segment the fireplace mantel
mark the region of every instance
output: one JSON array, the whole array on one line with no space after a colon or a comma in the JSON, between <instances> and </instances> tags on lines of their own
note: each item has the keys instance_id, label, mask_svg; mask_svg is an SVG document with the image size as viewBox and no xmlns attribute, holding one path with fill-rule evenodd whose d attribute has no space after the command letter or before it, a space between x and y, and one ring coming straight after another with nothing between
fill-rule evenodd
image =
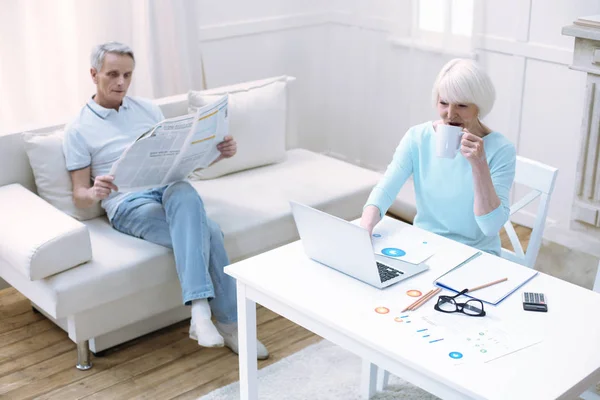
<instances>
[{"instance_id":1,"label":"fireplace mantel","mask_svg":"<svg viewBox=\"0 0 600 400\"><path fill-rule=\"evenodd\" d=\"M584 107L580 132L581 142L578 161L570 228L600 241L600 28L595 28L572 25L563 28L562 34L575 37L573 64L569 68L584 72L587 76Z\"/></svg>"}]
</instances>

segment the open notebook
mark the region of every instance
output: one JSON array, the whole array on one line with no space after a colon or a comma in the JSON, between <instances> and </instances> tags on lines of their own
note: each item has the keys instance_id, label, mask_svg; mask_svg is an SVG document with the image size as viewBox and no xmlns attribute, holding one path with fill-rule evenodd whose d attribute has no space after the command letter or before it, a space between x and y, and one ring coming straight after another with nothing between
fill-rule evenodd
<instances>
[{"instance_id":1,"label":"open notebook","mask_svg":"<svg viewBox=\"0 0 600 400\"><path fill-rule=\"evenodd\" d=\"M507 278L506 281L476 291L472 293L467 293L466 295L490 304L497 305L503 300L535 276L538 272L534 270L485 253L472 259L466 263L455 268L449 271L435 280L434 283L441 287L457 292L467 289L476 287L500 279Z\"/></svg>"}]
</instances>

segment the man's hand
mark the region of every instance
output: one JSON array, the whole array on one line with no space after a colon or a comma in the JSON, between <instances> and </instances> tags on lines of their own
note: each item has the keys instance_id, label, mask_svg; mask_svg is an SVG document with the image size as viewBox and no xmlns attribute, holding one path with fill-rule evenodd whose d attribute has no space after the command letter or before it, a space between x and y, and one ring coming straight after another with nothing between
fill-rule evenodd
<instances>
[{"instance_id":1,"label":"man's hand","mask_svg":"<svg viewBox=\"0 0 600 400\"><path fill-rule=\"evenodd\" d=\"M225 136L223 141L217 145L217 149L219 150L221 154L219 158L221 159L233 157L237 151L237 144L232 136Z\"/></svg>"},{"instance_id":2,"label":"man's hand","mask_svg":"<svg viewBox=\"0 0 600 400\"><path fill-rule=\"evenodd\" d=\"M114 181L114 177L110 175L105 175L96 177L94 181L94 185L90 188L90 192L92 197L95 201L106 199L110 194L111 190L118 191L118 187L112 183Z\"/></svg>"},{"instance_id":3,"label":"man's hand","mask_svg":"<svg viewBox=\"0 0 600 400\"><path fill-rule=\"evenodd\" d=\"M219 157L214 161L210 164L212 165L226 158L231 158L236 154L237 150L237 144L232 136L225 136L223 141L218 144L217 148L220 152Z\"/></svg>"}]
</instances>

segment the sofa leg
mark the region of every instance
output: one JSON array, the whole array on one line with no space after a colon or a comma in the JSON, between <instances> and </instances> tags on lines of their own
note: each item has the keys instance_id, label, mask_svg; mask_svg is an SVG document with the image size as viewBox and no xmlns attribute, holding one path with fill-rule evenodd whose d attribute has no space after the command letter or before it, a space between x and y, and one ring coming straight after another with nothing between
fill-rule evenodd
<instances>
[{"instance_id":1,"label":"sofa leg","mask_svg":"<svg viewBox=\"0 0 600 400\"><path fill-rule=\"evenodd\" d=\"M91 357L91 353L89 347L89 343L87 340L77 344L77 361L76 368L83 371L88 370L92 367Z\"/></svg>"}]
</instances>

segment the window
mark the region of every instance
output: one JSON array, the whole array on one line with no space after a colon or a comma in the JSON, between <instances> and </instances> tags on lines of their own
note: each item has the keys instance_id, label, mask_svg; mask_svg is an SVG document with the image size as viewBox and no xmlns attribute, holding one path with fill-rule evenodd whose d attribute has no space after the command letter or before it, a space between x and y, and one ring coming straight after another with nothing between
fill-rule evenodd
<instances>
[{"instance_id":1,"label":"window","mask_svg":"<svg viewBox=\"0 0 600 400\"><path fill-rule=\"evenodd\" d=\"M449 3L445 0L419 0L418 5L418 23L417 25L419 30L429 32L443 33L446 31L445 22L445 15L447 11L445 6Z\"/></svg>"},{"instance_id":2,"label":"window","mask_svg":"<svg viewBox=\"0 0 600 400\"><path fill-rule=\"evenodd\" d=\"M470 49L471 39L473 28L474 0L416 0L416 9L413 34L417 39L428 44L445 48L465 50Z\"/></svg>"},{"instance_id":3,"label":"window","mask_svg":"<svg viewBox=\"0 0 600 400\"><path fill-rule=\"evenodd\" d=\"M157 2L138 0L125 2L121 0L104 0L100 8L95 2L66 1L0 1L0 53L3 58L0 64L0 134L21 131L63 123L72 118L96 90L90 78L89 54L94 45L110 40L121 41L132 46L136 54L136 74L128 94L153 98L180 93L195 87L199 90L202 75L195 61L199 59L195 2L184 0ZM171 38L179 35L186 40L179 40L173 46Z\"/></svg>"},{"instance_id":4,"label":"window","mask_svg":"<svg viewBox=\"0 0 600 400\"><path fill-rule=\"evenodd\" d=\"M452 0L451 7L450 30L452 34L469 37L472 36L474 8L473 0Z\"/></svg>"}]
</instances>

